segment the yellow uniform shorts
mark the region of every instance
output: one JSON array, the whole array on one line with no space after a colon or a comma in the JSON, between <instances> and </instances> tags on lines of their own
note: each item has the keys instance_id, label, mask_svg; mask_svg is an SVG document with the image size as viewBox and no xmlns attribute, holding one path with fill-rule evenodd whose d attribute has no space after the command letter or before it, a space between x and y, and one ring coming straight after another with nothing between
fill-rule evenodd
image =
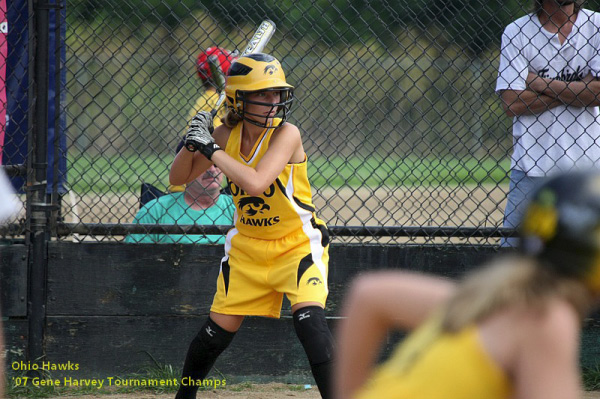
<instances>
[{"instance_id":1,"label":"yellow uniform shorts","mask_svg":"<svg viewBox=\"0 0 600 399\"><path fill-rule=\"evenodd\" d=\"M234 227L227 235L225 247L225 256L221 262L221 268L217 283L217 289L211 310L217 313L235 315L253 315L279 318L284 293L292 305L303 302L318 302L324 306L328 293L327 281L329 256L328 251L329 237L325 224L317 224L313 219L312 223L308 223L294 233L277 240L263 240L240 235Z\"/></svg>"}]
</instances>

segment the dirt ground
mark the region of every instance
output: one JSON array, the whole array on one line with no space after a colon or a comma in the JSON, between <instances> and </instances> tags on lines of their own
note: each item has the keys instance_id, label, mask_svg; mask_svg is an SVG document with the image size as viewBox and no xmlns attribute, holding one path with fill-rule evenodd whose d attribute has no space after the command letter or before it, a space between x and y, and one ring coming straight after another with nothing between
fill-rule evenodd
<instances>
[{"instance_id":1,"label":"dirt ground","mask_svg":"<svg viewBox=\"0 0 600 399\"><path fill-rule=\"evenodd\" d=\"M313 198L319 217L333 225L402 225L475 226L482 225L491 226L502 220L506 190L505 186L485 185L484 186L398 187L325 188L313 191ZM81 196L73 194L66 196L63 202L63 213L67 222L81 221L88 223L130 223L139 208L138 192L131 193L94 195L88 194Z\"/></svg>"},{"instance_id":2,"label":"dirt ground","mask_svg":"<svg viewBox=\"0 0 600 399\"><path fill-rule=\"evenodd\" d=\"M245 383L238 385L233 385L225 389L220 389L208 391L201 391L197 394L198 399L205 398L234 399L266 399L289 398L320 399L318 389L314 386L306 390L303 385L290 385L278 383L264 384L251 384ZM173 399L175 395L173 393L157 394L140 392L125 394L111 394L76 396L85 399ZM48 399L64 399L70 396L56 396Z\"/></svg>"},{"instance_id":3,"label":"dirt ground","mask_svg":"<svg viewBox=\"0 0 600 399\"><path fill-rule=\"evenodd\" d=\"M272 384L244 384L238 387L234 385L227 389L199 392L198 398L241 399L263 399L294 398L320 399L319 391L313 386L309 389L305 389L301 386L294 385L290 386L285 384L274 383ZM85 395L81 399L171 399L175 396L171 393L167 394L157 394L138 392L129 394L97 395ZM600 391L592 391L583 393L583 399L600 399ZM65 396L51 397L50 399L64 399Z\"/></svg>"}]
</instances>

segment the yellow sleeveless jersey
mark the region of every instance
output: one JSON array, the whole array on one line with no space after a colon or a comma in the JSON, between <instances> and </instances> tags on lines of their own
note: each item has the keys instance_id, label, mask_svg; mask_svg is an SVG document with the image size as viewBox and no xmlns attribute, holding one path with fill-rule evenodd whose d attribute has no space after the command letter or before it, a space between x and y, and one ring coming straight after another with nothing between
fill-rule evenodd
<instances>
[{"instance_id":1,"label":"yellow sleeveless jersey","mask_svg":"<svg viewBox=\"0 0 600 399\"><path fill-rule=\"evenodd\" d=\"M408 337L404 343L395 351L391 358L378 369L373 377L355 397L357 399L476 399L508 399L512 397L512 385L504 372L487 354L479 341L477 327L472 325L455 334L440 333L438 318L431 320Z\"/></svg>"},{"instance_id":2,"label":"yellow sleeveless jersey","mask_svg":"<svg viewBox=\"0 0 600 399\"><path fill-rule=\"evenodd\" d=\"M300 229L305 225L315 221L314 213L315 209L312 203L312 195L307 173L307 156L302 163L287 164L284 169L274 182L259 196L250 196L228 179L228 184L230 188L236 208L234 219L235 226L240 234L250 237L267 240L275 240L286 236ZM241 154L241 139L242 123L240 122L231 132L225 149L226 153L238 161L254 169L268 149L271 138L276 128L272 127L265 128L247 157ZM278 126L280 119L275 118L272 126Z\"/></svg>"}]
</instances>

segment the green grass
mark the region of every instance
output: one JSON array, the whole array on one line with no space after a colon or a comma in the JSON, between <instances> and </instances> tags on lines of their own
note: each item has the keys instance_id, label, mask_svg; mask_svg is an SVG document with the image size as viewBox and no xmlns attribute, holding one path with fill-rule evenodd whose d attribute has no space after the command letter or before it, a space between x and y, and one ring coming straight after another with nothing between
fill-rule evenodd
<instances>
[{"instance_id":1,"label":"green grass","mask_svg":"<svg viewBox=\"0 0 600 399\"><path fill-rule=\"evenodd\" d=\"M229 389L231 391L236 392L240 392L246 390L250 390L252 389L254 385L250 382L242 382L231 386Z\"/></svg>"},{"instance_id":2,"label":"green grass","mask_svg":"<svg viewBox=\"0 0 600 399\"><path fill-rule=\"evenodd\" d=\"M591 391L596 390L600 390L600 365L593 368L582 368L582 377L585 390Z\"/></svg>"},{"instance_id":3,"label":"green grass","mask_svg":"<svg viewBox=\"0 0 600 399\"><path fill-rule=\"evenodd\" d=\"M141 181L159 185L163 188L168 184L168 175L171 159L167 160L154 155L141 157L137 156L123 157L119 156L109 157L82 157L75 159L69 158L67 178L71 188L80 195L88 192L99 193L116 192L120 193L133 191L139 192Z\"/></svg>"},{"instance_id":4,"label":"green grass","mask_svg":"<svg viewBox=\"0 0 600 399\"><path fill-rule=\"evenodd\" d=\"M507 180L507 171L510 164L510 160L504 160L499 163L495 160L461 159L452 158L442 159L389 158L373 157L367 159L353 158L338 158L317 158L312 160L309 169L312 185L316 187L329 186L334 187L349 186L353 187L368 186L373 187L386 186L410 186L415 185L426 186L493 183L497 184Z\"/></svg>"},{"instance_id":5,"label":"green grass","mask_svg":"<svg viewBox=\"0 0 600 399\"><path fill-rule=\"evenodd\" d=\"M306 390L305 386L303 385L292 384L288 384L284 386L279 388L275 388L278 390L285 391L302 391Z\"/></svg>"},{"instance_id":6,"label":"green grass","mask_svg":"<svg viewBox=\"0 0 600 399\"><path fill-rule=\"evenodd\" d=\"M411 186L415 185L426 186L473 184L498 184L507 181L507 171L511 163L507 158L499 162L493 159L480 160L472 158L419 159L413 158L385 158L374 156L369 158L316 157L310 158L309 175L313 187L348 187ZM153 155L141 157L141 156L88 157L69 158L68 180L72 189L79 194L112 192L119 193L139 191L141 182L154 184L163 189L168 185L168 174L172 158Z\"/></svg>"}]
</instances>

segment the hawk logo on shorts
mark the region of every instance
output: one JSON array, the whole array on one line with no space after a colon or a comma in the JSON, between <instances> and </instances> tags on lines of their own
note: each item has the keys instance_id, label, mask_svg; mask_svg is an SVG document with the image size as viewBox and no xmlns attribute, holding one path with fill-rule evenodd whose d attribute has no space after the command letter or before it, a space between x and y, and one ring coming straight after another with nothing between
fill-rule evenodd
<instances>
[{"instance_id":1,"label":"hawk logo on shorts","mask_svg":"<svg viewBox=\"0 0 600 399\"><path fill-rule=\"evenodd\" d=\"M242 212L249 216L253 216L259 213L263 214L265 210L269 210L270 206L266 204L262 198L258 197L244 197L239 200L238 206Z\"/></svg>"},{"instance_id":2,"label":"hawk logo on shorts","mask_svg":"<svg viewBox=\"0 0 600 399\"><path fill-rule=\"evenodd\" d=\"M309 278L306 284L308 285L311 284L314 286L320 285L323 284L321 280L317 277L311 277L313 278Z\"/></svg>"},{"instance_id":3,"label":"hawk logo on shorts","mask_svg":"<svg viewBox=\"0 0 600 399\"><path fill-rule=\"evenodd\" d=\"M275 65L269 64L271 65L267 65L264 69L264 74L267 75L267 74L272 75L278 71L278 69Z\"/></svg>"}]
</instances>

